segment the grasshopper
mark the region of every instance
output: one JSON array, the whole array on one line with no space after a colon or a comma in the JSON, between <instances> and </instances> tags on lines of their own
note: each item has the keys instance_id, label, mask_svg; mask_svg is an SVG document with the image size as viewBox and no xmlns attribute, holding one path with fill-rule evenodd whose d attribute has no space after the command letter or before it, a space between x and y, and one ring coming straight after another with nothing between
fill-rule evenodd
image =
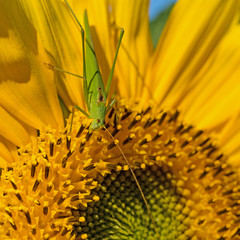
<instances>
[{"instance_id":1,"label":"grasshopper","mask_svg":"<svg viewBox=\"0 0 240 240\"><path fill-rule=\"evenodd\" d=\"M122 28L120 35L113 63L106 86L105 88L103 81L99 68L95 53L93 44L86 9L84 13L84 17L85 31L76 16L74 12L67 1L68 0L64 0L67 6L75 20L80 28L81 32L82 43L83 61L83 76L80 76L61 69L54 66L50 64L46 64L48 68L63 72L83 79L84 96L89 114L78 106L73 107L70 129L70 133L71 132L74 114L74 110L77 109L90 119L93 119L89 127L89 131L94 131L103 128L105 129L113 140L116 140L104 125L106 115L116 101L115 99L111 101L108 105L106 105L107 99L111 84L114 70L116 62L122 39L124 34L124 30ZM130 164L121 148L119 144L116 144L120 152L128 166L140 192L143 199L148 212L150 218L153 224L156 234L158 234L155 222L151 211L145 196L134 172ZM85 40L84 32L86 32L86 38Z\"/></svg>"}]
</instances>

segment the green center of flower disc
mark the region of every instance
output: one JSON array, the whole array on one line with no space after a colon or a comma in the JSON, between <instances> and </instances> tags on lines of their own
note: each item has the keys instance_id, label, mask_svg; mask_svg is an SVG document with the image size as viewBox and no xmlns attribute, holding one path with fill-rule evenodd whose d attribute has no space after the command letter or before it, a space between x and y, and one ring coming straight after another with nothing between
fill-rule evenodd
<instances>
[{"instance_id":1,"label":"green center of flower disc","mask_svg":"<svg viewBox=\"0 0 240 240\"><path fill-rule=\"evenodd\" d=\"M180 195L176 193L177 188L174 180L169 172L163 172L160 167L152 166L142 170L135 170L139 182L145 195L154 218L157 230L155 229L147 211L146 207L136 184L130 171L125 171L115 172L107 176L103 181L96 189L100 200L92 205L87 207L85 211L78 211L81 216L85 215L86 221L82 223L77 224L75 230L78 236L87 233L89 239L147 239L151 240L158 239L160 234L161 239L178 239L188 227L187 226L188 211L183 211L186 200ZM157 235L156 230L159 231Z\"/></svg>"}]
</instances>

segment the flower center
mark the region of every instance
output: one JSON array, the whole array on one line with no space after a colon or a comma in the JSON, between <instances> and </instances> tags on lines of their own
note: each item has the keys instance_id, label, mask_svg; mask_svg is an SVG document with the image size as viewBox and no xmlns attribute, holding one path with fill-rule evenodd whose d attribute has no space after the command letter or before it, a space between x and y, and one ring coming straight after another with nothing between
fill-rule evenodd
<instances>
[{"instance_id":1,"label":"flower center","mask_svg":"<svg viewBox=\"0 0 240 240\"><path fill-rule=\"evenodd\" d=\"M94 204L92 204L83 210L73 210L74 216L85 216L86 222L75 224L74 232L78 236L83 236L87 231L88 239L95 239L158 239L155 230L147 212L146 207L133 177L129 171L115 171L105 177L103 181L97 187L94 191L101 199ZM135 171L142 189L146 197L155 220L158 232L162 239L178 239L179 236L189 238L189 231L185 236L185 232L189 227L190 218L189 216L191 211L187 203L187 199L182 195L177 193L179 190L175 180L169 171L165 171L157 165L154 165L145 169L139 169Z\"/></svg>"},{"instance_id":2,"label":"flower center","mask_svg":"<svg viewBox=\"0 0 240 240\"><path fill-rule=\"evenodd\" d=\"M67 132L71 124L69 122L65 131L53 130L40 133L36 144L19 149L19 161L11 164L7 169L3 169L0 184L0 234L3 238L20 239L24 236L28 239L92 239L156 239L156 229L161 239L240 239L239 219L240 205L240 190L238 176L227 162L227 157L222 154L207 133L184 123L180 120L178 111L159 111L155 106L139 110L139 106L125 101L119 101L106 117L105 126L115 139L111 138L106 130L102 129L90 131L88 127L92 122L76 111L71 133ZM155 230L142 198L129 170L125 160L116 144L120 146L135 173L149 205L156 224Z\"/></svg>"}]
</instances>

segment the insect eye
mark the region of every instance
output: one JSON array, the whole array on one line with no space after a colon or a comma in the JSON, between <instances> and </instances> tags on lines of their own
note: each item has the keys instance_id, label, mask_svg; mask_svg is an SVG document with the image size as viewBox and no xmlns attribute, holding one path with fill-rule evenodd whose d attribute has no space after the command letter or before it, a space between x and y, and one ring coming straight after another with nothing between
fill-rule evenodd
<instances>
[{"instance_id":1,"label":"insect eye","mask_svg":"<svg viewBox=\"0 0 240 240\"><path fill-rule=\"evenodd\" d=\"M100 123L100 119L97 119L97 123Z\"/></svg>"}]
</instances>

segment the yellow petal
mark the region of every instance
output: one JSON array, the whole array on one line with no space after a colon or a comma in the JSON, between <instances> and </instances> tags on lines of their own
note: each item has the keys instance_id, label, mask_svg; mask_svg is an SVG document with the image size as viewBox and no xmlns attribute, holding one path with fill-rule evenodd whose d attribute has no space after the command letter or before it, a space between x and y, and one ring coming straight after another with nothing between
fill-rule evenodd
<instances>
[{"instance_id":1,"label":"yellow petal","mask_svg":"<svg viewBox=\"0 0 240 240\"><path fill-rule=\"evenodd\" d=\"M40 37L44 47L52 58L51 63L57 67L79 75L83 75L82 66L82 48L81 33L79 28L73 18L64 1L50 1L40 0L38 1L21 1L21 3L30 20L36 29ZM82 86L83 80L70 75L66 75L60 72L55 72L55 75L57 83L58 91L65 104L69 107L76 104L82 107L84 106L84 102L82 90Z\"/></svg>"},{"instance_id":2,"label":"yellow petal","mask_svg":"<svg viewBox=\"0 0 240 240\"><path fill-rule=\"evenodd\" d=\"M240 110L238 111L237 111L235 115L233 115L225 125L221 132L218 134L219 142L225 154L229 157L229 161L228 162L235 167L240 167L239 156L240 158Z\"/></svg>"},{"instance_id":3,"label":"yellow petal","mask_svg":"<svg viewBox=\"0 0 240 240\"><path fill-rule=\"evenodd\" d=\"M149 1L147 0L140 1L138 0L126 1L128 0L118 0L120 1L113 0L111 2L113 15L116 22L116 26L120 28L120 27L125 29L125 32L120 50L119 55L117 62L117 67L116 72L119 78L119 82L118 86L119 88L119 92L122 97L132 97L132 98L141 96L144 83L143 81L149 61L153 51L152 43L150 37L149 25L148 16L148 9Z\"/></svg>"},{"instance_id":4,"label":"yellow petal","mask_svg":"<svg viewBox=\"0 0 240 240\"><path fill-rule=\"evenodd\" d=\"M49 60L33 27L26 17L21 7L18 2L11 4L2 0L0 3L1 18L0 25L1 32L0 45L0 78L1 82L0 91L0 105L6 109L10 113L25 123L35 128L40 129L50 124L55 127L63 125L62 115L58 99L52 72L44 66L44 62L48 62Z\"/></svg>"},{"instance_id":5,"label":"yellow petal","mask_svg":"<svg viewBox=\"0 0 240 240\"><path fill-rule=\"evenodd\" d=\"M206 0L202 1L180 0L175 5L157 47L146 82L147 86L152 89L152 95L155 100L167 106L172 106L178 102L185 94L194 77L211 54L214 49L224 35L236 20L236 16L239 10L239 1L235 0L226 1L218 0L214 0L210 1ZM150 92L145 91L148 97Z\"/></svg>"},{"instance_id":6,"label":"yellow petal","mask_svg":"<svg viewBox=\"0 0 240 240\"><path fill-rule=\"evenodd\" d=\"M1 107L0 108L0 117L1 115L0 122L0 135L12 142L15 145L21 147L19 146L23 146L27 144L31 141L29 135L29 134L23 126L22 124L21 124L13 117L8 113Z\"/></svg>"},{"instance_id":7,"label":"yellow petal","mask_svg":"<svg viewBox=\"0 0 240 240\"><path fill-rule=\"evenodd\" d=\"M0 168L6 168L10 162L11 164L17 160L17 150L15 145L11 143L1 136L0 137Z\"/></svg>"},{"instance_id":8,"label":"yellow petal","mask_svg":"<svg viewBox=\"0 0 240 240\"><path fill-rule=\"evenodd\" d=\"M185 118L198 124L199 127L213 128L226 121L240 109L240 103L239 99L240 91L240 82L239 78L240 74L240 70L239 66L240 60L240 27L238 25L231 29L231 30L222 41L205 64L202 69L193 81L196 85L191 90L179 107L185 112Z\"/></svg>"}]
</instances>

